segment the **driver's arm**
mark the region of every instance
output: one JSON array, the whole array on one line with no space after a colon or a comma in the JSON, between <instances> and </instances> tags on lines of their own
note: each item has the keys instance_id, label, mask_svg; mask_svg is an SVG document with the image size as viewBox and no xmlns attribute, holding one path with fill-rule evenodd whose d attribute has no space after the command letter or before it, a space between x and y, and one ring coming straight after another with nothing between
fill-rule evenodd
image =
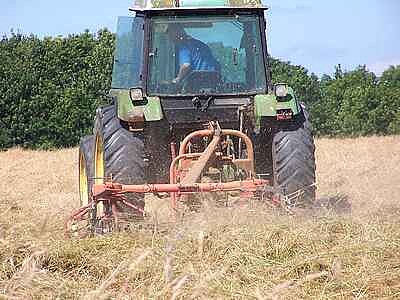
<instances>
[{"instance_id":1,"label":"driver's arm","mask_svg":"<svg viewBox=\"0 0 400 300\"><path fill-rule=\"evenodd\" d=\"M182 81L189 73L191 70L191 65L188 63L184 63L180 65L180 68L177 76L173 81L174 83L178 83Z\"/></svg>"},{"instance_id":2,"label":"driver's arm","mask_svg":"<svg viewBox=\"0 0 400 300\"><path fill-rule=\"evenodd\" d=\"M192 68L191 63L191 56L190 49L186 46L184 46L179 49L178 57L179 65L179 70L177 76L173 81L174 83L178 83L180 82L188 75Z\"/></svg>"}]
</instances>

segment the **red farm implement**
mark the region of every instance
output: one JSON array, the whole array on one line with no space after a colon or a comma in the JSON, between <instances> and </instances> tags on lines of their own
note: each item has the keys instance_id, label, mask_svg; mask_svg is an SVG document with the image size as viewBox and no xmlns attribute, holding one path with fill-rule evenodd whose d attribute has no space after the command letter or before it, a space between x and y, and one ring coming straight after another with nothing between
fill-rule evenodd
<instances>
[{"instance_id":1,"label":"red farm implement","mask_svg":"<svg viewBox=\"0 0 400 300\"><path fill-rule=\"evenodd\" d=\"M150 184L127 185L114 182L111 178L103 183L92 185L91 198L87 204L76 211L68 218L65 224L66 235L70 235L80 221L86 222L87 233L111 231L123 214L119 209L121 204L135 211L139 211L142 217L145 213L143 209L135 205L127 198L127 194L133 193L142 194L154 194L169 193L169 197L164 198L170 201L171 221L176 221L176 214L180 203L185 204L192 195L200 193L237 192L242 200L249 200L257 198L271 201L275 206L280 204L280 197L274 194L269 180L256 178L255 173L253 145L249 137L240 131L228 129L221 129L217 122L210 122L207 129L195 131L186 136L181 143L177 154L175 144L171 143L172 162L169 169L170 182L166 184ZM233 181L220 180L213 182L200 182L205 170L213 169L222 172L229 168L235 171L236 176ZM237 142L236 145L244 149L244 157L236 158L233 150L235 138ZM203 152L191 152L200 141L207 141ZM96 215L98 204L110 208L101 215Z\"/></svg>"}]
</instances>

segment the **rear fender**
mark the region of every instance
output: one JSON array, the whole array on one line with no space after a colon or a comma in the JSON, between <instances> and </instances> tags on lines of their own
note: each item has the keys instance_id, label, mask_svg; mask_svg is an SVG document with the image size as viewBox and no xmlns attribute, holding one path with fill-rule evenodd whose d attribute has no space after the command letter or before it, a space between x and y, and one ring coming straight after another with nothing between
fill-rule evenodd
<instances>
[{"instance_id":1,"label":"rear fender","mask_svg":"<svg viewBox=\"0 0 400 300\"><path fill-rule=\"evenodd\" d=\"M117 114L118 118L122 120L130 123L134 123L139 119L146 121L159 121L163 119L163 115L160 100L158 97L147 97L142 100L144 101L137 101L133 102L130 98L129 94L129 90L123 89L111 89L110 94L114 99L116 104L117 110Z\"/></svg>"}]
</instances>

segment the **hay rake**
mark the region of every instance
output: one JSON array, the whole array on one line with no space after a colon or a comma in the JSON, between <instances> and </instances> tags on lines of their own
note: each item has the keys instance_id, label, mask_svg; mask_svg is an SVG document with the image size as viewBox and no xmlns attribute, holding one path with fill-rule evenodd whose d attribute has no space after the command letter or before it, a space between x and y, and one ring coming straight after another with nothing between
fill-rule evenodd
<instances>
[{"instance_id":1,"label":"hay rake","mask_svg":"<svg viewBox=\"0 0 400 300\"><path fill-rule=\"evenodd\" d=\"M170 182L166 184L151 184L127 185L114 182L112 178L106 179L104 183L93 185L89 203L71 214L65 222L65 232L68 237L74 232L81 231L80 237L90 234L110 232L118 228L118 223L125 218L118 208L118 202L144 215L144 210L131 203L127 197L128 193L151 194L169 193L170 210L171 214L170 219L173 223L177 220L178 204L188 202L192 195L200 193L238 192L242 201L257 198L269 201L275 206L281 206L281 197L279 193L275 193L270 181L262 178L256 178L254 162L254 154L252 141L247 135L240 131L229 129L221 129L218 122L210 122L206 129L195 131L186 136L180 144L179 150L177 154L175 144L171 142L171 149L172 161L169 172ZM201 182L201 178L205 171L210 169L219 170L220 174L228 168L234 171L236 175L233 181L220 180L211 182ZM238 140L238 144L244 144L242 156L235 158L233 138ZM200 140L208 142L203 152L192 152L193 145ZM97 206L101 203L107 208L102 215L97 216ZM78 226L79 222L87 222L82 226Z\"/></svg>"}]
</instances>

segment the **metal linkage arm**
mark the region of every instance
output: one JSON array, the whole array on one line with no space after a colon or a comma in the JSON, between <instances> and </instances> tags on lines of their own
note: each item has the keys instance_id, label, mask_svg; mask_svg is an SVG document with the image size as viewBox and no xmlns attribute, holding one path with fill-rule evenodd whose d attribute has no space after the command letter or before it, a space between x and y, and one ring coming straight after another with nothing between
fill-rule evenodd
<instances>
[{"instance_id":1,"label":"metal linkage arm","mask_svg":"<svg viewBox=\"0 0 400 300\"><path fill-rule=\"evenodd\" d=\"M269 184L268 180L258 179L252 179L254 180L235 181L223 183L224 182L212 183L201 183L185 184L181 183L169 184L153 184L131 185L124 185L117 183L113 183L97 184L93 186L93 196L102 198L125 193L161 193L165 192L172 193L179 193L184 194L188 193L209 192L239 191L246 192L254 192L268 184Z\"/></svg>"}]
</instances>

